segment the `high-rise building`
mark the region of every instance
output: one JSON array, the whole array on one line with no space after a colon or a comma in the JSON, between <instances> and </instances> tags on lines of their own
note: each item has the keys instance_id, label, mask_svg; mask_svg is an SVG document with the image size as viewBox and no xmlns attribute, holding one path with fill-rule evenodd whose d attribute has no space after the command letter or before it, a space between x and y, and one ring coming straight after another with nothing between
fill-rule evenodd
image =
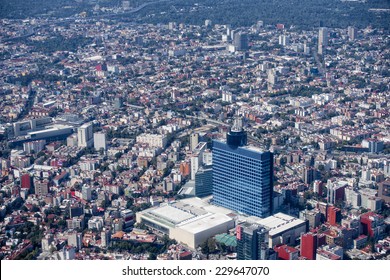
<instances>
[{"instance_id":1,"label":"high-rise building","mask_svg":"<svg viewBox=\"0 0 390 280\"><path fill-rule=\"evenodd\" d=\"M91 200L92 194L91 187L90 187L86 185L85 184L82 188L82 199L89 201Z\"/></svg>"},{"instance_id":2,"label":"high-rise building","mask_svg":"<svg viewBox=\"0 0 390 280\"><path fill-rule=\"evenodd\" d=\"M249 49L248 38L247 34L242 32L239 32L234 34L234 38L233 42L236 50L240 51L243 50L247 50Z\"/></svg>"},{"instance_id":3,"label":"high-rise building","mask_svg":"<svg viewBox=\"0 0 390 280\"><path fill-rule=\"evenodd\" d=\"M264 22L262 21L257 21L256 26L257 31L260 31L264 26Z\"/></svg>"},{"instance_id":4,"label":"high-rise building","mask_svg":"<svg viewBox=\"0 0 390 280\"><path fill-rule=\"evenodd\" d=\"M195 177L195 196L200 197L209 196L207 195L212 195L212 167L210 166L199 167L197 174L196 172Z\"/></svg>"},{"instance_id":5,"label":"high-rise building","mask_svg":"<svg viewBox=\"0 0 390 280\"><path fill-rule=\"evenodd\" d=\"M308 185L315 181L316 179L316 169L312 168L314 167L309 167L305 166L302 171L302 179L304 183Z\"/></svg>"},{"instance_id":6,"label":"high-rise building","mask_svg":"<svg viewBox=\"0 0 390 280\"><path fill-rule=\"evenodd\" d=\"M246 223L236 227L237 247L237 260L263 260L272 259L272 249L269 248L268 243L268 230L264 227L259 225Z\"/></svg>"},{"instance_id":7,"label":"high-rise building","mask_svg":"<svg viewBox=\"0 0 390 280\"><path fill-rule=\"evenodd\" d=\"M42 181L38 180L36 180L34 181L35 193L37 196L44 196L48 194L49 188L49 181L46 179Z\"/></svg>"},{"instance_id":8,"label":"high-rise building","mask_svg":"<svg viewBox=\"0 0 390 280\"><path fill-rule=\"evenodd\" d=\"M214 204L246 214L261 217L267 217L272 214L273 194L273 154L267 151L262 151L257 148L246 146L247 142L247 133L242 129L242 120L237 118L227 135L227 142L213 140L213 188Z\"/></svg>"},{"instance_id":9,"label":"high-rise building","mask_svg":"<svg viewBox=\"0 0 390 280\"><path fill-rule=\"evenodd\" d=\"M289 37L286 35L280 35L279 38L279 45L287 46L289 43Z\"/></svg>"},{"instance_id":10,"label":"high-rise building","mask_svg":"<svg viewBox=\"0 0 390 280\"><path fill-rule=\"evenodd\" d=\"M341 218L342 218L341 214L341 210L339 208L332 206L331 205L328 209L328 213L327 220L329 224L335 226L341 222Z\"/></svg>"},{"instance_id":11,"label":"high-rise building","mask_svg":"<svg viewBox=\"0 0 390 280\"><path fill-rule=\"evenodd\" d=\"M321 56L323 53L324 49L328 44L328 31L326 27L321 27L319 28L318 41L318 52Z\"/></svg>"},{"instance_id":12,"label":"high-rise building","mask_svg":"<svg viewBox=\"0 0 390 280\"><path fill-rule=\"evenodd\" d=\"M198 171L198 170L203 164L203 153L205 150L207 146L207 143L205 142L200 142L195 148L193 151L191 159L191 180L195 180L195 176Z\"/></svg>"},{"instance_id":13,"label":"high-rise building","mask_svg":"<svg viewBox=\"0 0 390 280\"><path fill-rule=\"evenodd\" d=\"M384 200L385 203L390 203L390 180L386 180L379 184L378 193L378 197Z\"/></svg>"},{"instance_id":14,"label":"high-rise building","mask_svg":"<svg viewBox=\"0 0 390 280\"><path fill-rule=\"evenodd\" d=\"M78 146L81 147L91 147L93 144L93 127L92 123L87 123L78 128Z\"/></svg>"},{"instance_id":15,"label":"high-rise building","mask_svg":"<svg viewBox=\"0 0 390 280\"><path fill-rule=\"evenodd\" d=\"M94 147L96 151L100 151L98 150L103 149L105 151L107 149L106 138L106 134L102 132L98 132L94 133Z\"/></svg>"},{"instance_id":16,"label":"high-rise building","mask_svg":"<svg viewBox=\"0 0 390 280\"><path fill-rule=\"evenodd\" d=\"M301 245L300 252L301 256L306 258L309 260L315 260L316 258L317 244L317 234L315 234L310 232L301 235Z\"/></svg>"},{"instance_id":17,"label":"high-rise building","mask_svg":"<svg viewBox=\"0 0 390 280\"><path fill-rule=\"evenodd\" d=\"M326 27L321 27L320 29L319 27L318 44L319 45L321 45L325 47L328 45L328 31Z\"/></svg>"},{"instance_id":18,"label":"high-rise building","mask_svg":"<svg viewBox=\"0 0 390 280\"><path fill-rule=\"evenodd\" d=\"M274 69L268 69L268 84L271 86L275 85L277 82L277 77L276 73Z\"/></svg>"},{"instance_id":19,"label":"high-rise building","mask_svg":"<svg viewBox=\"0 0 390 280\"><path fill-rule=\"evenodd\" d=\"M101 247L103 247L104 248L109 246L111 239L111 233L112 235L111 229L107 229L103 228L101 234Z\"/></svg>"},{"instance_id":20,"label":"high-rise building","mask_svg":"<svg viewBox=\"0 0 390 280\"><path fill-rule=\"evenodd\" d=\"M43 150L45 146L46 142L46 140L36 140L38 141L27 142L23 143L23 150L28 153L37 153Z\"/></svg>"},{"instance_id":21,"label":"high-rise building","mask_svg":"<svg viewBox=\"0 0 390 280\"><path fill-rule=\"evenodd\" d=\"M348 29L348 35L350 40L352 41L356 39L357 37L357 31L355 27L349 26Z\"/></svg>"},{"instance_id":22,"label":"high-rise building","mask_svg":"<svg viewBox=\"0 0 390 280\"><path fill-rule=\"evenodd\" d=\"M199 134L197 133L192 133L189 137L191 151L193 151L195 149L199 142Z\"/></svg>"},{"instance_id":23,"label":"high-rise building","mask_svg":"<svg viewBox=\"0 0 390 280\"><path fill-rule=\"evenodd\" d=\"M78 232L75 230L70 230L68 233L68 245L71 246L75 247L77 250L81 249L82 245L82 234Z\"/></svg>"}]
</instances>

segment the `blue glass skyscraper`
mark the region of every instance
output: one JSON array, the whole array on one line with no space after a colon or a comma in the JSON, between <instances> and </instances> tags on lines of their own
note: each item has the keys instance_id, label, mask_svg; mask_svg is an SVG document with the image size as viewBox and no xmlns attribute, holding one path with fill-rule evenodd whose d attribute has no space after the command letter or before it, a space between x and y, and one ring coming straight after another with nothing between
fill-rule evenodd
<instances>
[{"instance_id":1,"label":"blue glass skyscraper","mask_svg":"<svg viewBox=\"0 0 390 280\"><path fill-rule=\"evenodd\" d=\"M273 153L261 151L259 149L246 146L247 140L246 134L242 127L240 120L236 120L228 134L226 143L221 141L213 140L213 201L217 205L246 214L264 218L272 214L273 191Z\"/></svg>"}]
</instances>

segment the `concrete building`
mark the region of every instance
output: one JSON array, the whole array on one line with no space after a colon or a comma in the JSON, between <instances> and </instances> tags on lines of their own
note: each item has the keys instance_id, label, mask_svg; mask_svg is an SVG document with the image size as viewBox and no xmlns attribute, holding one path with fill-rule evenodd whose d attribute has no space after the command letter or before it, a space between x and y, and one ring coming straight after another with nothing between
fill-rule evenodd
<instances>
[{"instance_id":1,"label":"concrete building","mask_svg":"<svg viewBox=\"0 0 390 280\"><path fill-rule=\"evenodd\" d=\"M72 230L68 232L68 245L71 246L75 247L78 250L80 250L82 246L82 234L76 231Z\"/></svg>"},{"instance_id":2,"label":"concrete building","mask_svg":"<svg viewBox=\"0 0 390 280\"><path fill-rule=\"evenodd\" d=\"M136 142L139 143L144 143L149 144L149 146L157 148L162 148L166 146L167 142L167 138L165 135L151 134L145 133L138 136L137 135Z\"/></svg>"},{"instance_id":3,"label":"concrete building","mask_svg":"<svg viewBox=\"0 0 390 280\"><path fill-rule=\"evenodd\" d=\"M49 182L46 178L45 180L34 180L35 195L36 194L38 196L44 196L48 194L49 190Z\"/></svg>"},{"instance_id":4,"label":"concrete building","mask_svg":"<svg viewBox=\"0 0 390 280\"><path fill-rule=\"evenodd\" d=\"M331 245L324 245L317 249L316 258L318 260L342 260L343 258L344 251L342 247L339 246L334 244L329 244Z\"/></svg>"},{"instance_id":5,"label":"concrete building","mask_svg":"<svg viewBox=\"0 0 390 280\"><path fill-rule=\"evenodd\" d=\"M85 201L90 201L92 197L92 190L90 186L84 185L82 188L82 199L87 200Z\"/></svg>"},{"instance_id":6,"label":"concrete building","mask_svg":"<svg viewBox=\"0 0 390 280\"><path fill-rule=\"evenodd\" d=\"M319 47L321 44L321 46L326 47L328 44L328 29L325 27L321 27L319 28L318 39L318 43Z\"/></svg>"},{"instance_id":7,"label":"concrete building","mask_svg":"<svg viewBox=\"0 0 390 280\"><path fill-rule=\"evenodd\" d=\"M27 153L38 153L44 149L46 142L45 140L36 140L38 141L27 142L23 143L23 150Z\"/></svg>"},{"instance_id":8,"label":"concrete building","mask_svg":"<svg viewBox=\"0 0 390 280\"><path fill-rule=\"evenodd\" d=\"M315 260L316 258L316 254L318 241L317 238L317 234L316 234L309 232L310 233L302 234L301 237L301 246L300 251L301 257L304 257L309 260Z\"/></svg>"},{"instance_id":9,"label":"concrete building","mask_svg":"<svg viewBox=\"0 0 390 280\"><path fill-rule=\"evenodd\" d=\"M390 180L386 180L378 184L379 188L378 189L378 196L379 198L384 200L385 203L390 203Z\"/></svg>"},{"instance_id":10,"label":"concrete building","mask_svg":"<svg viewBox=\"0 0 390 280\"><path fill-rule=\"evenodd\" d=\"M212 195L212 167L210 166L202 166L204 167L200 167L195 175L195 196L199 197L203 197L207 196Z\"/></svg>"},{"instance_id":11,"label":"concrete building","mask_svg":"<svg viewBox=\"0 0 390 280\"><path fill-rule=\"evenodd\" d=\"M234 228L234 220L227 215L230 211L226 209L210 205L204 200L197 198L191 198L167 204L162 204L158 207L150 208L141 212L136 212L137 223L144 223L150 228L161 233L165 234L181 243L185 244L191 248L196 248L210 237L220 233L224 233L233 228Z\"/></svg>"},{"instance_id":12,"label":"concrete building","mask_svg":"<svg viewBox=\"0 0 390 280\"><path fill-rule=\"evenodd\" d=\"M237 260L265 260L270 259L270 252L272 256L272 252L268 245L268 230L264 227L259 225L247 223L243 223L236 227L237 246Z\"/></svg>"},{"instance_id":13,"label":"concrete building","mask_svg":"<svg viewBox=\"0 0 390 280\"><path fill-rule=\"evenodd\" d=\"M104 132L98 132L94 133L94 147L96 151L100 151L98 150L103 149L105 151L107 150L107 146L106 135Z\"/></svg>"},{"instance_id":14,"label":"concrete building","mask_svg":"<svg viewBox=\"0 0 390 280\"><path fill-rule=\"evenodd\" d=\"M215 204L230 209L246 214L264 218L269 216L273 210L273 154L268 151L263 151L257 148L247 146L247 133L243 130L241 119L236 119L227 136L226 142L213 140L213 195Z\"/></svg>"},{"instance_id":15,"label":"concrete building","mask_svg":"<svg viewBox=\"0 0 390 280\"><path fill-rule=\"evenodd\" d=\"M205 150L207 146L207 143L205 142L200 142L198 144L193 151L191 158L191 180L195 180L195 176L198 171L198 170L203 164L203 153Z\"/></svg>"},{"instance_id":16,"label":"concrete building","mask_svg":"<svg viewBox=\"0 0 390 280\"><path fill-rule=\"evenodd\" d=\"M298 260L299 252L299 250L293 247L282 244L284 245L275 246L274 249L278 256L278 259L281 260Z\"/></svg>"},{"instance_id":17,"label":"concrete building","mask_svg":"<svg viewBox=\"0 0 390 280\"><path fill-rule=\"evenodd\" d=\"M78 128L78 146L81 147L91 147L93 144L93 127L92 123L87 123Z\"/></svg>"},{"instance_id":18,"label":"concrete building","mask_svg":"<svg viewBox=\"0 0 390 280\"><path fill-rule=\"evenodd\" d=\"M300 212L299 217L302 220L307 220L308 222L309 228L315 228L319 226L321 221L321 213L317 210L304 210Z\"/></svg>"},{"instance_id":19,"label":"concrete building","mask_svg":"<svg viewBox=\"0 0 390 280\"><path fill-rule=\"evenodd\" d=\"M356 40L357 38L357 29L355 27L351 26L348 27L348 32L349 40L352 41Z\"/></svg>"},{"instance_id":20,"label":"concrete building","mask_svg":"<svg viewBox=\"0 0 390 280\"><path fill-rule=\"evenodd\" d=\"M236 32L238 33L234 33L234 37L233 42L235 49L235 50L240 51L244 51L249 49L249 45L248 36L246 33L240 32Z\"/></svg>"},{"instance_id":21,"label":"concrete building","mask_svg":"<svg viewBox=\"0 0 390 280\"><path fill-rule=\"evenodd\" d=\"M197 133L193 133L191 134L190 134L189 138L190 148L192 152L195 149L199 142L199 134Z\"/></svg>"}]
</instances>

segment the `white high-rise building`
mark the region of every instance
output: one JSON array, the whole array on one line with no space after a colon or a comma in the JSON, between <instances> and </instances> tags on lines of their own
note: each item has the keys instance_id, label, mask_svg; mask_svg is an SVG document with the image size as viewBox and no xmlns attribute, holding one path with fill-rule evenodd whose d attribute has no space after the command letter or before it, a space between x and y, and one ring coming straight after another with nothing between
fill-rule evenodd
<instances>
[{"instance_id":1,"label":"white high-rise building","mask_svg":"<svg viewBox=\"0 0 390 280\"><path fill-rule=\"evenodd\" d=\"M25 152L30 153L35 152L33 153L37 153L43 150L45 146L46 142L46 140L36 140L38 141L27 142L23 144L23 148Z\"/></svg>"},{"instance_id":2,"label":"white high-rise building","mask_svg":"<svg viewBox=\"0 0 390 280\"><path fill-rule=\"evenodd\" d=\"M192 133L190 136L190 146L192 152L195 149L199 142L199 134L197 133Z\"/></svg>"},{"instance_id":3,"label":"white high-rise building","mask_svg":"<svg viewBox=\"0 0 390 280\"><path fill-rule=\"evenodd\" d=\"M321 45L326 47L328 44L328 29L326 27L322 27L319 29L318 44L319 45Z\"/></svg>"},{"instance_id":4,"label":"white high-rise building","mask_svg":"<svg viewBox=\"0 0 390 280\"><path fill-rule=\"evenodd\" d=\"M350 40L352 41L356 39L357 37L357 31L355 27L349 26L348 29L348 35Z\"/></svg>"},{"instance_id":5,"label":"white high-rise building","mask_svg":"<svg viewBox=\"0 0 390 280\"><path fill-rule=\"evenodd\" d=\"M82 243L81 233L76 232L78 231L73 230L68 232L68 245L71 246L75 247L77 250L81 249Z\"/></svg>"},{"instance_id":6,"label":"white high-rise building","mask_svg":"<svg viewBox=\"0 0 390 280\"><path fill-rule=\"evenodd\" d=\"M106 134L102 132L98 132L94 133L94 147L96 151L100 151L98 150L103 149L105 151L107 149L106 138Z\"/></svg>"},{"instance_id":7,"label":"white high-rise building","mask_svg":"<svg viewBox=\"0 0 390 280\"><path fill-rule=\"evenodd\" d=\"M200 142L193 151L193 154L191 158L191 180L195 180L195 175L200 167L203 165L203 154L205 150L207 147L207 143L205 142Z\"/></svg>"},{"instance_id":8,"label":"white high-rise building","mask_svg":"<svg viewBox=\"0 0 390 280\"><path fill-rule=\"evenodd\" d=\"M191 157L191 180L195 180L195 175L202 163L202 158L198 155L200 154L196 154Z\"/></svg>"},{"instance_id":9,"label":"white high-rise building","mask_svg":"<svg viewBox=\"0 0 390 280\"><path fill-rule=\"evenodd\" d=\"M285 35L280 35L279 38L279 45L287 46L289 43L289 37Z\"/></svg>"},{"instance_id":10,"label":"white high-rise building","mask_svg":"<svg viewBox=\"0 0 390 280\"><path fill-rule=\"evenodd\" d=\"M78 146L81 147L91 147L93 144L93 127L92 123L87 123L78 128Z\"/></svg>"},{"instance_id":11,"label":"white high-rise building","mask_svg":"<svg viewBox=\"0 0 390 280\"><path fill-rule=\"evenodd\" d=\"M90 201L92 197L91 196L91 187L90 187L86 185L85 184L82 188L82 198L85 200Z\"/></svg>"}]
</instances>

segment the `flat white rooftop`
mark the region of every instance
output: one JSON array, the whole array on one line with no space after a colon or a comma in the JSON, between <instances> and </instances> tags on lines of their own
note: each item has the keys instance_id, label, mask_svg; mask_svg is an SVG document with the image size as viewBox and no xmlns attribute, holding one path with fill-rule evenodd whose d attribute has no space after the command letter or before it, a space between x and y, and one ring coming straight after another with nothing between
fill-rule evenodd
<instances>
[{"instance_id":1,"label":"flat white rooftop","mask_svg":"<svg viewBox=\"0 0 390 280\"><path fill-rule=\"evenodd\" d=\"M173 207L170 205L165 205L154 209L148 212L156 216L166 220L174 224L178 224L184 221L195 217L195 215L177 208Z\"/></svg>"},{"instance_id":2,"label":"flat white rooftop","mask_svg":"<svg viewBox=\"0 0 390 280\"><path fill-rule=\"evenodd\" d=\"M231 218L227 216L222 214L216 213L217 214L212 214L195 220L190 222L183 225L179 225L179 228L184 230L193 234L195 234L206 231L207 230L221 224L227 223L232 220Z\"/></svg>"},{"instance_id":3,"label":"flat white rooftop","mask_svg":"<svg viewBox=\"0 0 390 280\"><path fill-rule=\"evenodd\" d=\"M305 225L305 221L302 220L282 213L278 213L274 215L258 221L258 224L262 225L270 229L269 233L271 236L276 235L292 228L296 226Z\"/></svg>"}]
</instances>

